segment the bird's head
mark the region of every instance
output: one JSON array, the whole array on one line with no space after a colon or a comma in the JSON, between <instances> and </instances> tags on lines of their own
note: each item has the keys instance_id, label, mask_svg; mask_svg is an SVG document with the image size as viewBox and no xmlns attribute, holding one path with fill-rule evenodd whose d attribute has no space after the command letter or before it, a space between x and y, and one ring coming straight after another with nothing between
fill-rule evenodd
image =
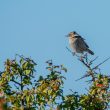
<instances>
[{"instance_id":1,"label":"bird's head","mask_svg":"<svg viewBox=\"0 0 110 110\"><path fill-rule=\"evenodd\" d=\"M75 31L71 32L65 37L69 37L69 39L73 38L77 38L77 36L79 36L77 32Z\"/></svg>"}]
</instances>

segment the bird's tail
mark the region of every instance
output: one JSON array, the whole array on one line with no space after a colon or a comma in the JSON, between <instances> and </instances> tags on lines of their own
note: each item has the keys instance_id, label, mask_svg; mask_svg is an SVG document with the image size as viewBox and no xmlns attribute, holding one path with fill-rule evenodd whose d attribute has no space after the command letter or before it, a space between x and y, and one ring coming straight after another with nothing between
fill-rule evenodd
<instances>
[{"instance_id":1,"label":"bird's tail","mask_svg":"<svg viewBox=\"0 0 110 110\"><path fill-rule=\"evenodd\" d=\"M92 55L94 55L94 52L89 49L87 49L87 52Z\"/></svg>"}]
</instances>

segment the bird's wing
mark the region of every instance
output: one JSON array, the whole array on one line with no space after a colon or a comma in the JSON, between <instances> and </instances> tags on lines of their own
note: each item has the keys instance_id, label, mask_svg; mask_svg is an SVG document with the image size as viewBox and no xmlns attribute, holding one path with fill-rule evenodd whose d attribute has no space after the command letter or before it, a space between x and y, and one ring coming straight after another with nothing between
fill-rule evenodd
<instances>
[{"instance_id":1,"label":"bird's wing","mask_svg":"<svg viewBox=\"0 0 110 110\"><path fill-rule=\"evenodd\" d=\"M76 38L79 38L85 40L84 38L80 36L76 36Z\"/></svg>"},{"instance_id":2,"label":"bird's wing","mask_svg":"<svg viewBox=\"0 0 110 110\"><path fill-rule=\"evenodd\" d=\"M83 38L79 38L79 40L78 38L76 42L78 47L84 49L90 48L89 47L86 42L85 42Z\"/></svg>"},{"instance_id":3,"label":"bird's wing","mask_svg":"<svg viewBox=\"0 0 110 110\"><path fill-rule=\"evenodd\" d=\"M85 44L88 49L89 47L85 41L83 39L83 41Z\"/></svg>"}]
</instances>

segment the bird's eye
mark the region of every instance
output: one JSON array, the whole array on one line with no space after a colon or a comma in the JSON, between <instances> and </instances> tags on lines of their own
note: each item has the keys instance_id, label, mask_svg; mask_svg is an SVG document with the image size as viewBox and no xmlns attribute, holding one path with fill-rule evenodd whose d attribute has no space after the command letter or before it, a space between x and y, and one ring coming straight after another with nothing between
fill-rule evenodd
<instances>
[{"instance_id":1,"label":"bird's eye","mask_svg":"<svg viewBox=\"0 0 110 110\"><path fill-rule=\"evenodd\" d=\"M76 34L75 30L73 33Z\"/></svg>"}]
</instances>

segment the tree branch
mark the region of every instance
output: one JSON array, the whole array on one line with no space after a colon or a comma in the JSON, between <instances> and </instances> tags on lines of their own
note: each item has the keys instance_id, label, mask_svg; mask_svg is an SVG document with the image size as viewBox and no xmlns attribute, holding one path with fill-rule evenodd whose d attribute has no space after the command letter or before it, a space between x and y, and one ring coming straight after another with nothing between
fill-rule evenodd
<instances>
[{"instance_id":1,"label":"tree branch","mask_svg":"<svg viewBox=\"0 0 110 110\"><path fill-rule=\"evenodd\" d=\"M110 57L109 57L102 62L97 65L93 68L91 69L94 70L98 68L98 67L110 59Z\"/></svg>"},{"instance_id":2,"label":"tree branch","mask_svg":"<svg viewBox=\"0 0 110 110\"><path fill-rule=\"evenodd\" d=\"M21 86L22 85L18 82L12 79L9 81L11 81Z\"/></svg>"},{"instance_id":3,"label":"tree branch","mask_svg":"<svg viewBox=\"0 0 110 110\"><path fill-rule=\"evenodd\" d=\"M95 81L95 76L96 72L94 70L98 69L98 67L110 59L110 57L105 60L94 67L92 68L91 66L94 61L98 58L98 56L94 59L93 60L89 60L87 54L86 54L83 56L79 56L71 51L67 46L66 48L72 55L77 57L80 62L84 64L82 65L84 65L90 70L88 71L87 72L87 73L79 79L77 80L83 79L83 78L91 76L92 77L92 81Z\"/></svg>"}]
</instances>

